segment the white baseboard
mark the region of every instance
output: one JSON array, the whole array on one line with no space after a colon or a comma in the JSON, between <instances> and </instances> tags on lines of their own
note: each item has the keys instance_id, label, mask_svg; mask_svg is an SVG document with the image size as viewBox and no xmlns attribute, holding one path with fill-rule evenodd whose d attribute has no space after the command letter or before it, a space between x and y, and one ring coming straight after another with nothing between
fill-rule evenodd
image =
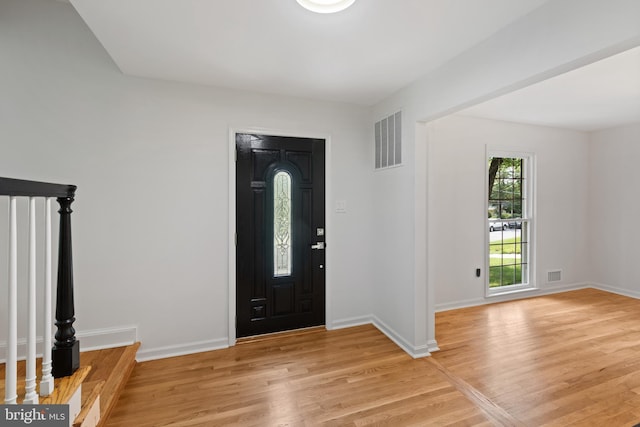
<instances>
[{"instance_id":1,"label":"white baseboard","mask_svg":"<svg viewBox=\"0 0 640 427\"><path fill-rule=\"evenodd\" d=\"M80 331L76 332L76 337L80 342L80 352L119 347L134 344L137 340L137 326L125 326L127 327L110 328ZM18 340L18 360L26 360L26 349L27 343L25 337ZM43 336L36 337L36 349L37 357L42 357L43 351ZM6 363L6 352L7 342L3 340L0 344L0 356L1 354L0 363Z\"/></svg>"},{"instance_id":2,"label":"white baseboard","mask_svg":"<svg viewBox=\"0 0 640 427\"><path fill-rule=\"evenodd\" d=\"M440 312L458 309L476 306L487 304L494 302L493 300L489 300L486 298L475 298L473 299L469 299L450 302L446 303L436 304L435 307L435 313Z\"/></svg>"},{"instance_id":3,"label":"white baseboard","mask_svg":"<svg viewBox=\"0 0 640 427\"><path fill-rule=\"evenodd\" d=\"M370 324L377 328L379 330L392 341L413 358L420 358L430 356L430 351L439 350L435 341L427 343L428 345L416 347L407 342L407 341L391 328L375 316L373 315L368 315L366 316L362 316L334 321L331 329L334 330Z\"/></svg>"},{"instance_id":4,"label":"white baseboard","mask_svg":"<svg viewBox=\"0 0 640 427\"><path fill-rule=\"evenodd\" d=\"M636 291L625 289L615 287L603 284L597 283L592 283L591 287L607 292L609 292L624 296L630 297L636 299L640 299L640 291Z\"/></svg>"},{"instance_id":5,"label":"white baseboard","mask_svg":"<svg viewBox=\"0 0 640 427\"><path fill-rule=\"evenodd\" d=\"M428 349L428 345L420 346L414 346L409 343L400 335L378 318L376 316L372 316L374 326L378 329L397 345L412 357L415 359L429 356L431 355Z\"/></svg>"},{"instance_id":6,"label":"white baseboard","mask_svg":"<svg viewBox=\"0 0 640 427\"><path fill-rule=\"evenodd\" d=\"M229 341L227 337L218 339L202 341L197 342L173 345L148 349L141 348L137 354L136 360L141 362L146 361L180 356L228 348Z\"/></svg>"},{"instance_id":7,"label":"white baseboard","mask_svg":"<svg viewBox=\"0 0 640 427\"><path fill-rule=\"evenodd\" d=\"M329 330L335 330L365 325L368 324L373 324L373 321L371 315L362 316L344 319L333 321L331 328L326 328Z\"/></svg>"},{"instance_id":8,"label":"white baseboard","mask_svg":"<svg viewBox=\"0 0 640 427\"><path fill-rule=\"evenodd\" d=\"M586 283L563 284L545 285L545 287L526 291L495 296L470 299L438 304L434 305L436 313L446 311L501 302L523 299L575 290L595 287L590 283Z\"/></svg>"},{"instance_id":9,"label":"white baseboard","mask_svg":"<svg viewBox=\"0 0 640 427\"><path fill-rule=\"evenodd\" d=\"M598 283L575 283L577 284L547 286L530 292L513 294L495 297L471 299L436 305L436 312L533 297L587 288L593 288L633 298L640 299L640 291L629 290ZM433 339L422 346L413 346L394 330L374 315L368 315L333 321L331 329L334 330L370 324L374 326L413 358L429 357L431 352L439 351L437 342ZM79 331L76 335L81 344L81 351L88 351L118 347L134 344L138 339L136 326ZM216 339L147 349L143 347L138 352L137 361L145 361L159 359L228 348L229 344L228 338ZM26 356L26 339L18 339L18 360L24 360ZM1 341L0 346L0 363L6 363L6 341ZM37 350L38 357L42 357L42 337L37 337Z\"/></svg>"},{"instance_id":10,"label":"white baseboard","mask_svg":"<svg viewBox=\"0 0 640 427\"><path fill-rule=\"evenodd\" d=\"M137 326L129 326L130 327L100 329L87 331L80 331L76 334L77 338L80 342L80 347L81 351L90 351L131 345L138 341L137 334Z\"/></svg>"},{"instance_id":11,"label":"white baseboard","mask_svg":"<svg viewBox=\"0 0 640 427\"><path fill-rule=\"evenodd\" d=\"M424 346L415 347L410 344L391 328L375 316L368 315L334 321L330 330L335 330L364 325L371 324L381 331L385 335L413 358L418 358L430 356L430 349L438 350L437 343L433 341ZM140 362L165 358L174 357L197 353L222 349L229 347L228 338L217 339L155 348L149 349L145 349L143 345L137 354L136 360Z\"/></svg>"},{"instance_id":12,"label":"white baseboard","mask_svg":"<svg viewBox=\"0 0 640 427\"><path fill-rule=\"evenodd\" d=\"M427 348L429 352L436 352L440 350L440 348L439 348L436 340L429 340L427 343Z\"/></svg>"},{"instance_id":13,"label":"white baseboard","mask_svg":"<svg viewBox=\"0 0 640 427\"><path fill-rule=\"evenodd\" d=\"M146 361L179 356L202 352L223 349L229 347L227 338L214 340L148 349L141 348L138 352L136 359L141 362ZM420 347L413 347L408 343L398 334L381 321L373 316L362 316L334 321L330 330L335 330L371 324L378 329L397 345L414 358L429 356L428 346Z\"/></svg>"}]
</instances>

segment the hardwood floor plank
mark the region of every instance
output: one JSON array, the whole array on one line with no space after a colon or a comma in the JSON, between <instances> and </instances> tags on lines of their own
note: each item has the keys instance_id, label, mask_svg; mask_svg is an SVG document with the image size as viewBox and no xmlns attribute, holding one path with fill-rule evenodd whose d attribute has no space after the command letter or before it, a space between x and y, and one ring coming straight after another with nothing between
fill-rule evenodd
<instances>
[{"instance_id":1,"label":"hardwood floor plank","mask_svg":"<svg viewBox=\"0 0 640 427\"><path fill-rule=\"evenodd\" d=\"M244 340L234 348L138 364L107 425L112 426L392 426L632 426L640 422L640 301L592 289L586 289L541 297L438 313L436 317L436 334L441 350L428 359L414 361L372 325L333 331L315 329Z\"/></svg>"},{"instance_id":2,"label":"hardwood floor plank","mask_svg":"<svg viewBox=\"0 0 640 427\"><path fill-rule=\"evenodd\" d=\"M335 331L319 330L246 342L228 349L176 358L140 363L135 368L129 383L107 426L197 426L341 425L424 425L425 420L433 419L444 425L458 421L480 423L486 420L482 413L467 399L437 370L421 361L413 359L371 325Z\"/></svg>"},{"instance_id":3,"label":"hardwood floor plank","mask_svg":"<svg viewBox=\"0 0 640 427\"><path fill-rule=\"evenodd\" d=\"M505 426L524 427L523 423L490 400L483 394L462 379L454 375L437 361L435 358L430 358L425 361L434 366L448 378L451 383L455 385L458 390L479 407L496 426Z\"/></svg>"},{"instance_id":4,"label":"hardwood floor plank","mask_svg":"<svg viewBox=\"0 0 640 427\"><path fill-rule=\"evenodd\" d=\"M528 426L551 425L627 425L623 424L610 424L611 420L635 416L630 409L637 405L636 397L637 382L640 378L640 304L639 300L590 289L441 313L436 316L436 330L441 351L433 356L454 375L462 378L493 402Z\"/></svg>"}]
</instances>

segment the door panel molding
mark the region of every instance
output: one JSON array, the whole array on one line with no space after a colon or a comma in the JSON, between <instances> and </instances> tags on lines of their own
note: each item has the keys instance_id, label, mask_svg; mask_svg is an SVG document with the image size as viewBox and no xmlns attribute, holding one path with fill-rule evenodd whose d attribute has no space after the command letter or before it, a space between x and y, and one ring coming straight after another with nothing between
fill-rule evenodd
<instances>
[{"instance_id":1,"label":"door panel molding","mask_svg":"<svg viewBox=\"0 0 640 427\"><path fill-rule=\"evenodd\" d=\"M330 209L333 191L333 184L331 175L332 165L332 143L330 134L314 131L296 131L273 128L259 128L248 126L233 126L229 127L228 144L229 173L228 208L228 323L228 346L234 346L236 342L236 233L236 134L240 133L268 135L276 135L286 137L308 138L315 139L324 139L325 143L325 227L329 230L333 229L333 220ZM325 272L325 327L329 330L333 329L332 304L332 289L333 279L332 270L329 266ZM326 265L331 266L333 262L332 252L330 248L331 244L329 243L325 253L326 259Z\"/></svg>"},{"instance_id":2,"label":"door panel molding","mask_svg":"<svg viewBox=\"0 0 640 427\"><path fill-rule=\"evenodd\" d=\"M316 236L315 230L325 227L325 184L324 139L296 138L273 135L236 134L236 234L236 264L236 335L243 337L321 325L325 325L325 251L314 249L314 243L321 240L323 249L325 236ZM255 317L251 313L251 308L256 304L266 305L266 316ZM311 311L303 310L302 298L312 300ZM281 190L276 189L276 176L283 186ZM304 194L312 195L306 207ZM287 199L282 206L278 205L281 196ZM281 218L276 215L276 207L285 216ZM308 285L312 291L304 293ZM266 201L262 202L266 189ZM305 284L305 277L311 280ZM278 243L280 237L285 240Z\"/></svg>"}]
</instances>

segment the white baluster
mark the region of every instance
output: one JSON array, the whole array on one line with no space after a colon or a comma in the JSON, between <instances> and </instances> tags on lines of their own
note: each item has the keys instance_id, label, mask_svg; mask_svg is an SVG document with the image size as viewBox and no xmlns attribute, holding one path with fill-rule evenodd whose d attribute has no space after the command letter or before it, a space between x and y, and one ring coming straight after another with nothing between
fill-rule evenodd
<instances>
[{"instance_id":1,"label":"white baluster","mask_svg":"<svg viewBox=\"0 0 640 427\"><path fill-rule=\"evenodd\" d=\"M17 394L17 238L16 197L10 197L9 206L9 261L8 270L9 274L8 299L8 320L5 381L5 404L16 404Z\"/></svg>"},{"instance_id":2,"label":"white baluster","mask_svg":"<svg viewBox=\"0 0 640 427\"><path fill-rule=\"evenodd\" d=\"M51 206L52 198L45 198L45 258L44 321L43 353L42 364L42 377L40 385L40 396L48 396L54 391L54 379L52 375L51 357L52 339L52 311L51 307L52 303L52 242L51 219Z\"/></svg>"},{"instance_id":3,"label":"white baluster","mask_svg":"<svg viewBox=\"0 0 640 427\"><path fill-rule=\"evenodd\" d=\"M27 351L24 404L36 404L39 402L38 395L36 391L36 199L33 197L29 197L29 210L28 259L28 289L27 298L28 302L27 311L28 315L27 322Z\"/></svg>"}]
</instances>

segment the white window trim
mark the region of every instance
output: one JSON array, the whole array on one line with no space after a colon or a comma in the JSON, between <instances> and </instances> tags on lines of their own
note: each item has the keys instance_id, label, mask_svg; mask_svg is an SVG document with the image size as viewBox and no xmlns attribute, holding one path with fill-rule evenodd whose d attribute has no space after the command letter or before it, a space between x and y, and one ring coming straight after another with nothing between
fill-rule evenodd
<instances>
[{"instance_id":1,"label":"white window trim","mask_svg":"<svg viewBox=\"0 0 640 427\"><path fill-rule=\"evenodd\" d=\"M531 291L539 289L536 278L536 220L536 157L534 152L516 150L512 150L508 148L495 148L488 145L486 147L484 180L485 184L484 208L483 212L485 235L484 247L485 271L485 278L484 282L485 292L485 297L489 297L502 296L510 294ZM525 177L525 202L524 211L526 213L529 224L529 236L528 283L494 288L489 288L489 244L490 240L489 229L487 225L488 199L486 192L488 188L488 162L491 157L520 158L526 160Z\"/></svg>"}]
</instances>

